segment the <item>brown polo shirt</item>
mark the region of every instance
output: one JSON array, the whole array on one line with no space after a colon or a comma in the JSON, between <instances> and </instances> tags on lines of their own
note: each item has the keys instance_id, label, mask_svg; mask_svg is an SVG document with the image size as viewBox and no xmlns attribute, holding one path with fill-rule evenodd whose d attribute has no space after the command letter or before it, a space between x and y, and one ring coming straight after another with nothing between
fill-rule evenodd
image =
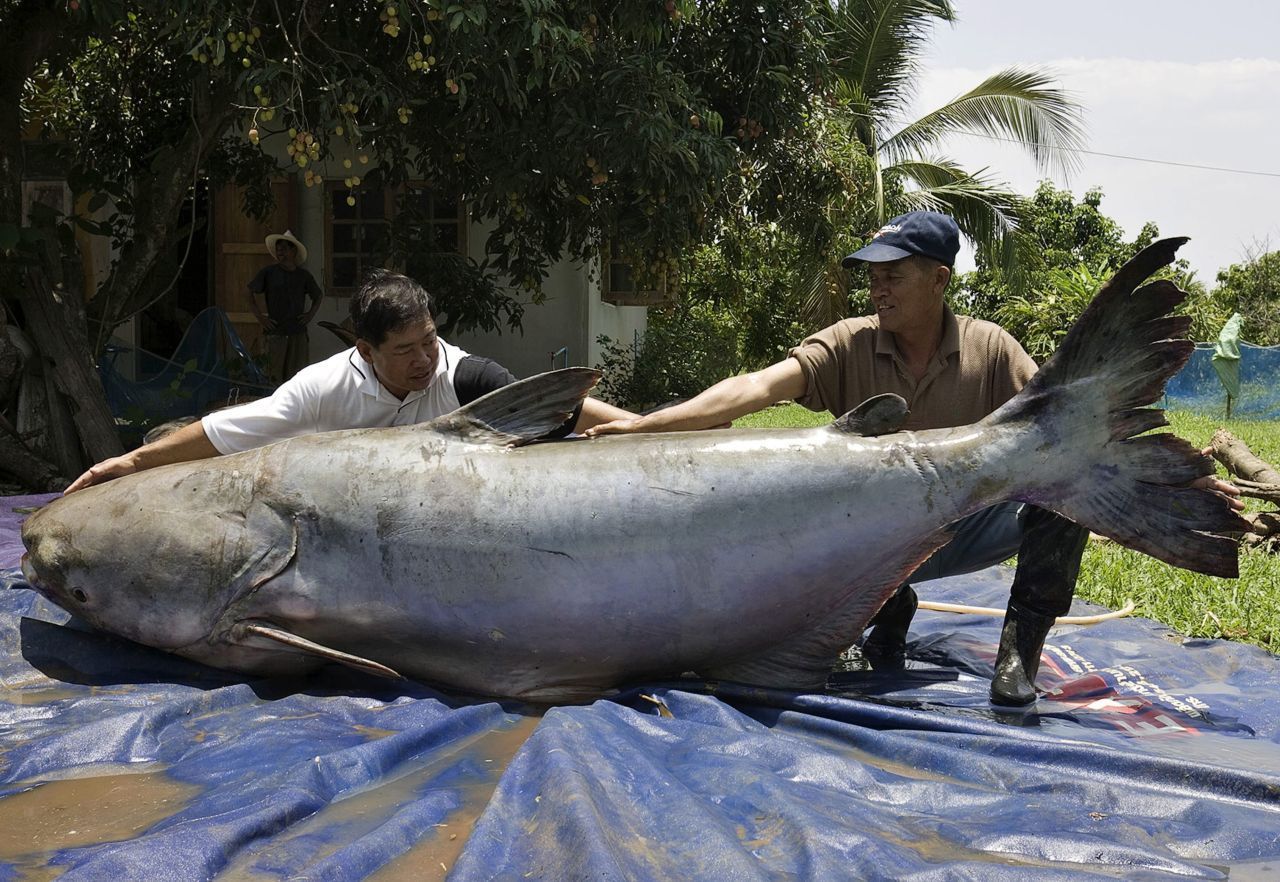
<instances>
[{"instance_id":1,"label":"brown polo shirt","mask_svg":"<svg viewBox=\"0 0 1280 882\"><path fill-rule=\"evenodd\" d=\"M838 417L876 394L895 393L906 399L910 411L903 428L909 430L951 427L975 423L999 407L1027 383L1038 367L1015 339L996 324L966 316L957 316L945 306L943 339L924 376L918 381L911 375L891 333L880 330L878 316L845 319L807 338L788 354L799 362L806 377L808 392L796 401L814 411L829 410Z\"/></svg>"}]
</instances>

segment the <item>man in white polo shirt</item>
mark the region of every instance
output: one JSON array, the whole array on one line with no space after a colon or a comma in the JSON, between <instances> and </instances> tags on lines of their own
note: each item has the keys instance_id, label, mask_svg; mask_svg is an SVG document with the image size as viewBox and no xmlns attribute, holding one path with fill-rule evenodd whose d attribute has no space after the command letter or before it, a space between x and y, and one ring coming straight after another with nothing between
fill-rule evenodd
<instances>
[{"instance_id":1,"label":"man in white polo shirt","mask_svg":"<svg viewBox=\"0 0 1280 882\"><path fill-rule=\"evenodd\" d=\"M382 269L373 273L350 303L356 346L303 369L266 398L213 413L151 444L94 465L67 488L66 493L156 466L240 452L299 435L347 429L385 427L423 422L448 413L516 379L497 362L469 354L439 338L431 316L429 295L416 281ZM558 433L564 435L607 421L636 416L589 397Z\"/></svg>"}]
</instances>

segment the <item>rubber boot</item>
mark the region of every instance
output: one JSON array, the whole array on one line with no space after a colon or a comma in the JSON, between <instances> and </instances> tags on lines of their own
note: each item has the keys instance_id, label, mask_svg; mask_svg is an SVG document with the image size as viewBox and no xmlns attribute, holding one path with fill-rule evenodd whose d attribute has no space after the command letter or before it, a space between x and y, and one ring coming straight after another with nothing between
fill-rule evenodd
<instances>
[{"instance_id":1,"label":"rubber boot","mask_svg":"<svg viewBox=\"0 0 1280 882\"><path fill-rule=\"evenodd\" d=\"M1012 600L1008 606L998 648L994 675L990 690L991 702L997 705L1013 707L1029 705L1036 700L1037 695L1034 684L1045 639L1055 620L1054 616L1046 616L1021 608Z\"/></svg>"},{"instance_id":2,"label":"rubber boot","mask_svg":"<svg viewBox=\"0 0 1280 882\"><path fill-rule=\"evenodd\" d=\"M907 636L910 624L918 608L918 600L915 590L908 584L904 583L876 614L870 622L871 632L862 645L862 655L874 664L878 661L883 665L887 663L901 664L905 660Z\"/></svg>"}]
</instances>

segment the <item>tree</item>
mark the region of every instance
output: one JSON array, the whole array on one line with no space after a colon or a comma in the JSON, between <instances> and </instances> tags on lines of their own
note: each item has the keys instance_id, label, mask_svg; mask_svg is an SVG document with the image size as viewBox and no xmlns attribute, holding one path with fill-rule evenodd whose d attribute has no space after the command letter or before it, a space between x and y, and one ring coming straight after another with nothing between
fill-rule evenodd
<instances>
[{"instance_id":1,"label":"tree","mask_svg":"<svg viewBox=\"0 0 1280 882\"><path fill-rule=\"evenodd\" d=\"M965 235L989 261L1001 264L1012 279L1036 258L1028 240L1018 236L1022 198L983 171L969 172L935 150L949 137L969 132L1018 143L1041 167L1068 170L1074 166L1073 151L1083 143L1079 106L1054 86L1047 71L1010 68L997 72L950 102L914 120L907 119L924 49L937 23L955 23L955 11L949 0L836 0L829 7L831 35L828 47L834 78L832 97L837 114L871 159L873 202L846 220L851 228L870 234L892 216L916 209L934 209L953 215ZM826 255L826 263L815 266L809 282L808 312L811 324L824 325L844 316L848 305L838 280L844 278L834 255Z\"/></svg>"},{"instance_id":2,"label":"tree","mask_svg":"<svg viewBox=\"0 0 1280 882\"><path fill-rule=\"evenodd\" d=\"M1218 272L1212 298L1226 314L1239 311L1243 320L1241 338L1258 345L1280 345L1280 251L1268 251L1264 244L1255 247L1244 263L1234 264Z\"/></svg>"},{"instance_id":3,"label":"tree","mask_svg":"<svg viewBox=\"0 0 1280 882\"><path fill-rule=\"evenodd\" d=\"M92 368L94 356L113 328L170 288L190 232L177 223L181 204L201 177L245 183L259 203L268 177L288 170L314 185L341 174L354 200L372 183L392 186L411 177L467 199L474 213L494 220L485 262L440 269L445 322L453 327L518 322L524 302L539 302L541 278L556 259L594 257L604 240L617 241L649 280L673 274L683 254L712 236L758 188L750 179L768 161L781 170L789 150L805 156L808 112L823 74L822 3L550 0L352 0L263 4L242 0L184 0L163 4L109 0L0 0L0 89L6 98L0 119L0 234L5 290L18 292L21 318L73 405L81 441L95 460L119 448ZM20 217L22 134L34 125L61 147L77 209L69 216ZM116 260L96 291L78 292L76 232L110 240ZM392 244L406 258L422 251L408 234Z\"/></svg>"},{"instance_id":4,"label":"tree","mask_svg":"<svg viewBox=\"0 0 1280 882\"><path fill-rule=\"evenodd\" d=\"M1125 241L1122 227L1099 209L1104 195L1100 188L1089 189L1078 203L1072 194L1044 180L1024 207L1021 231L1040 257L1014 284L1005 268L980 252L977 256L977 269L958 278L950 296L958 311L1002 324L1037 361L1047 358L1083 309L1115 270L1160 235L1156 224L1147 221L1132 241ZM1212 339L1224 318L1184 260L1157 276L1171 279L1191 295L1178 312L1193 316L1192 336L1198 340Z\"/></svg>"}]
</instances>

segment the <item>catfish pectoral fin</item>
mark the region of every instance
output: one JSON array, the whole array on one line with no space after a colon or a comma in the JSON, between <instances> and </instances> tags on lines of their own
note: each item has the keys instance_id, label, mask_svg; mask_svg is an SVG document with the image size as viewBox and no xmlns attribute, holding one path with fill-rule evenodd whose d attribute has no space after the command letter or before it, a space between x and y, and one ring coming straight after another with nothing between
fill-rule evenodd
<instances>
[{"instance_id":1,"label":"catfish pectoral fin","mask_svg":"<svg viewBox=\"0 0 1280 882\"><path fill-rule=\"evenodd\" d=\"M391 679L403 679L402 675L393 669L377 662L358 656L340 651L306 639L281 628L259 622L242 622L233 630L233 634L240 640L250 636L258 636L297 650L308 653L373 674Z\"/></svg>"}]
</instances>

